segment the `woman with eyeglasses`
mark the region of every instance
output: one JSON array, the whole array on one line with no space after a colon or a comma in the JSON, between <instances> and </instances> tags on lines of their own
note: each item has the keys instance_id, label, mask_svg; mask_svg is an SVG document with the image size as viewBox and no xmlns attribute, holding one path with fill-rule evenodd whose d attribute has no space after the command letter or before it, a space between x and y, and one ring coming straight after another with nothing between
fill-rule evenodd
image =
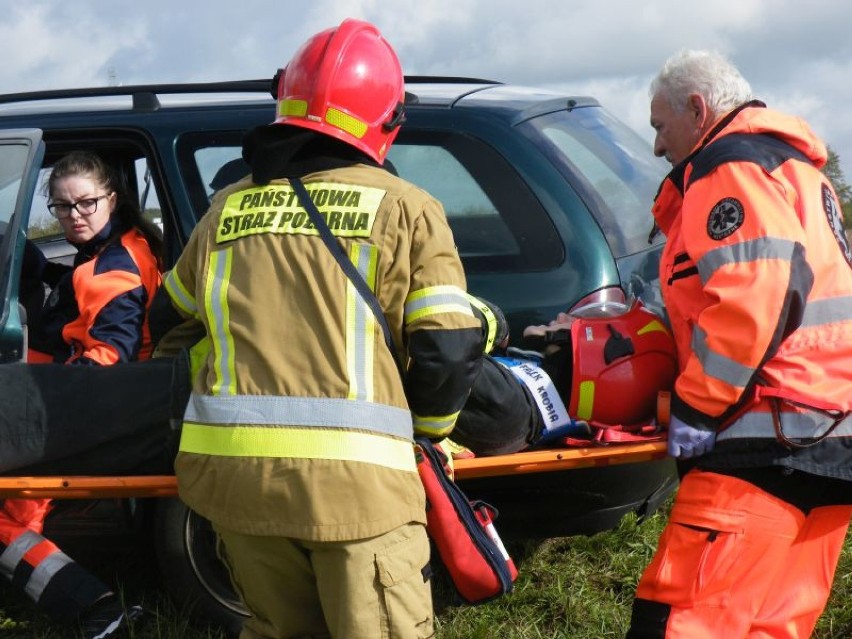
<instances>
[{"instance_id":1,"label":"woman with eyeglasses","mask_svg":"<svg viewBox=\"0 0 852 639\"><path fill-rule=\"evenodd\" d=\"M144 219L138 207L123 188L114 171L96 154L78 151L64 156L55 164L45 186L49 211L58 219L68 241L78 250L71 268L49 263L32 242L27 242L23 268L28 277L47 284L52 290L31 335L28 362L102 366L150 358L152 347L146 314L161 279L160 257L163 240L158 228ZM0 510L0 547L5 548L0 568L34 600L42 611L58 622L78 626L84 639L103 639L116 636L143 611L138 605L125 606L112 589L61 551L54 543L41 535L51 499L5 499Z\"/></svg>"},{"instance_id":2,"label":"woman with eyeglasses","mask_svg":"<svg viewBox=\"0 0 852 639\"><path fill-rule=\"evenodd\" d=\"M50 213L58 219L67 239L78 250L72 269L56 277L56 268L38 255L35 260L45 268L40 272L52 290L31 335L28 361L33 362L56 362L73 364L106 365L149 358L152 347L146 316L154 293L161 282L162 237L158 227L143 218L138 206L124 189L113 170L98 156L90 152L76 151L61 158L54 166L45 186Z\"/></svg>"}]
</instances>

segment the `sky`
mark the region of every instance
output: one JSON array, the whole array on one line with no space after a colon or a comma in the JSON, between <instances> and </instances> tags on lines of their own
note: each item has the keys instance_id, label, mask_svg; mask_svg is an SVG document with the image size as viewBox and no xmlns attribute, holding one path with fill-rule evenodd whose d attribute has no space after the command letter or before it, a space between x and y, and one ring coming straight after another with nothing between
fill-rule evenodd
<instances>
[{"instance_id":1,"label":"sky","mask_svg":"<svg viewBox=\"0 0 852 639\"><path fill-rule=\"evenodd\" d=\"M589 95L650 141L653 133L648 123L648 84L668 56L684 48L715 49L727 55L751 84L754 94L770 107L803 117L839 157L847 182L852 181L852 3L841 0L709 0L701 3L659 0L367 0L0 0L0 85L3 93L116 84L220 81L271 77L308 37L351 16L374 23L397 51L406 74L468 76Z\"/></svg>"}]
</instances>

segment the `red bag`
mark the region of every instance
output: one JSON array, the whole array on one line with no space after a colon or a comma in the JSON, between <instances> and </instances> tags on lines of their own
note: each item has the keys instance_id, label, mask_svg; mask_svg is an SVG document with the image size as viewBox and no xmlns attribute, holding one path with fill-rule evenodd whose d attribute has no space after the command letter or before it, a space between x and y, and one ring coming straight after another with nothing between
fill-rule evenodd
<instances>
[{"instance_id":1,"label":"red bag","mask_svg":"<svg viewBox=\"0 0 852 639\"><path fill-rule=\"evenodd\" d=\"M416 438L417 466L427 497L427 532L434 543L442 562L445 566L460 597L469 604L483 603L511 591L518 573L495 528L493 522L497 515L496 509L482 501L471 502L451 479L446 469L446 458L427 438Z\"/></svg>"}]
</instances>

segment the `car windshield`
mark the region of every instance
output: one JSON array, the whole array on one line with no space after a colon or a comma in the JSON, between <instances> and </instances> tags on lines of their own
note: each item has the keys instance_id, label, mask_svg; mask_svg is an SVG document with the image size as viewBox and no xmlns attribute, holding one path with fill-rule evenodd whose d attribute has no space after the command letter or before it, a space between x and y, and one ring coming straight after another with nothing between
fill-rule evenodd
<instances>
[{"instance_id":1,"label":"car windshield","mask_svg":"<svg viewBox=\"0 0 852 639\"><path fill-rule=\"evenodd\" d=\"M653 225L651 208L656 191L667 170L665 163L654 157L650 144L635 132L598 106L559 111L534 118L524 125L530 135L538 140L551 158L586 201L607 238L614 255L619 258L647 248L649 233Z\"/></svg>"}]
</instances>

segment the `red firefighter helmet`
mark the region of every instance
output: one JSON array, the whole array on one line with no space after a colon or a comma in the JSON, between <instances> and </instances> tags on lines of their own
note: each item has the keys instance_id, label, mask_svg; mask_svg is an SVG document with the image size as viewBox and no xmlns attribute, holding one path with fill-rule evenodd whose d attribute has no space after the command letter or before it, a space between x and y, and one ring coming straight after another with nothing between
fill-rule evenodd
<instances>
[{"instance_id":1,"label":"red firefighter helmet","mask_svg":"<svg viewBox=\"0 0 852 639\"><path fill-rule=\"evenodd\" d=\"M677 363L674 341L669 330L658 316L646 309L641 302L637 301L630 305L610 302L589 305L573 311L569 314L576 318L571 327L573 369L571 378L570 415L583 420L613 425L631 425L650 420L655 414L657 396L660 391L669 391L673 386Z\"/></svg>"},{"instance_id":2,"label":"red firefighter helmet","mask_svg":"<svg viewBox=\"0 0 852 639\"><path fill-rule=\"evenodd\" d=\"M298 50L277 80L277 111L275 123L301 127L334 137L357 148L382 164L404 118L404 78L397 55L375 26L362 20L346 19L338 26L321 32L308 39Z\"/></svg>"}]
</instances>

